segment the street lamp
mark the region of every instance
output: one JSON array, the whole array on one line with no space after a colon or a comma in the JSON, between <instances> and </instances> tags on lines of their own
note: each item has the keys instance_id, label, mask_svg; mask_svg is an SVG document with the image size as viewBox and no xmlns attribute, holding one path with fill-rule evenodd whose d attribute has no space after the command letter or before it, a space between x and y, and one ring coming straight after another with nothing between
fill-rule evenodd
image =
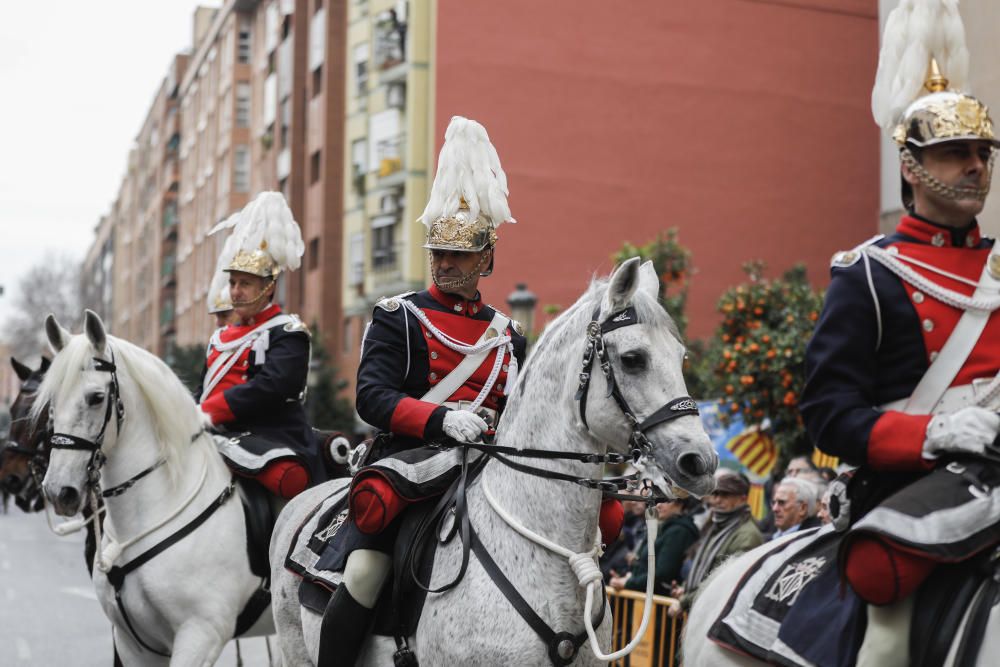
<instances>
[{"instance_id":1,"label":"street lamp","mask_svg":"<svg viewBox=\"0 0 1000 667\"><path fill-rule=\"evenodd\" d=\"M533 332L534 311L538 301L537 295L527 289L525 283L517 283L515 291L508 296L507 301L513 319L521 322L524 328L526 336L530 337Z\"/></svg>"}]
</instances>

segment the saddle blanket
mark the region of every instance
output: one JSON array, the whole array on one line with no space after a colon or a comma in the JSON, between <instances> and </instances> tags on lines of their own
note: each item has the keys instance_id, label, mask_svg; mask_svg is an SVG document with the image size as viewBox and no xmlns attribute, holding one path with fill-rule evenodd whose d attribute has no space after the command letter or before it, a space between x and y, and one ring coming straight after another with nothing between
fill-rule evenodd
<instances>
[{"instance_id":1,"label":"saddle blanket","mask_svg":"<svg viewBox=\"0 0 1000 667\"><path fill-rule=\"evenodd\" d=\"M330 590L334 589L342 582L342 571L332 571L324 568L320 562L320 557L329 542L346 522L348 511L348 499L349 485L345 484L317 505L299 528L293 539L286 558L285 567L310 582L318 584Z\"/></svg>"},{"instance_id":2,"label":"saddle blanket","mask_svg":"<svg viewBox=\"0 0 1000 667\"><path fill-rule=\"evenodd\" d=\"M747 571L709 632L709 637L722 645L772 664L791 666L845 667L854 663L864 632L864 605L849 587L840 583L836 556L843 536L828 525L820 528L802 531L771 546Z\"/></svg>"}]
</instances>

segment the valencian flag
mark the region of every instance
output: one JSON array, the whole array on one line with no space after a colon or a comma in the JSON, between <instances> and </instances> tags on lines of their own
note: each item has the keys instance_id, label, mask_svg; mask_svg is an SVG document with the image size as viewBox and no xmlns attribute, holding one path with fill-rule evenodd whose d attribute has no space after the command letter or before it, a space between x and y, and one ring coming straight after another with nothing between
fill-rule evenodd
<instances>
[{"instance_id":1,"label":"valencian flag","mask_svg":"<svg viewBox=\"0 0 1000 667\"><path fill-rule=\"evenodd\" d=\"M777 447L772 438L766 433L754 427L729 440L726 446L745 467L757 477L766 477L771 471L777 461L778 455Z\"/></svg>"}]
</instances>

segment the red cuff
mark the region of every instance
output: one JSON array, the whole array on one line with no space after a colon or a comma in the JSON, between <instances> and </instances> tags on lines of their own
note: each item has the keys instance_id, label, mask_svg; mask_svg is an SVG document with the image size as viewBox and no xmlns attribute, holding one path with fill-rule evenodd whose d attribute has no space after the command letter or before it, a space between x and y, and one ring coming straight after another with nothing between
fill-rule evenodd
<instances>
[{"instance_id":1,"label":"red cuff","mask_svg":"<svg viewBox=\"0 0 1000 667\"><path fill-rule=\"evenodd\" d=\"M224 392L217 392L210 396L202 402L200 406L201 410L210 416L213 424L217 425L232 422L237 419L225 399Z\"/></svg>"},{"instance_id":2,"label":"red cuff","mask_svg":"<svg viewBox=\"0 0 1000 667\"><path fill-rule=\"evenodd\" d=\"M922 458L924 440L926 436L926 429L931 418L931 415L911 415L895 411L888 411L877 420L869 437L867 452L868 461L875 469L892 470L919 470L933 468L933 462Z\"/></svg>"},{"instance_id":3,"label":"red cuff","mask_svg":"<svg viewBox=\"0 0 1000 667\"><path fill-rule=\"evenodd\" d=\"M424 436L425 427L433 412L440 406L435 404L408 397L400 400L392 414L390 421L390 430L396 434L420 438Z\"/></svg>"}]
</instances>

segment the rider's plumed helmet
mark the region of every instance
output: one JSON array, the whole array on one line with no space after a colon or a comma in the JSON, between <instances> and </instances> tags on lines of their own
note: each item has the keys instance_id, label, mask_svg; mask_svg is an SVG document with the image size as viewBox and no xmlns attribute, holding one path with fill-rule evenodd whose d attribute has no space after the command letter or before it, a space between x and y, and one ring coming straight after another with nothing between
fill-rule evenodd
<instances>
[{"instance_id":1,"label":"rider's plumed helmet","mask_svg":"<svg viewBox=\"0 0 1000 667\"><path fill-rule=\"evenodd\" d=\"M427 205L419 220L427 227L427 240L424 247L433 250L477 252L493 246L497 239L496 229L504 222L514 223L507 201L508 190L506 175L501 167L498 155L484 127L478 122L454 115L448 126L438 160L437 170Z\"/></svg>"},{"instance_id":2,"label":"rider's plumed helmet","mask_svg":"<svg viewBox=\"0 0 1000 667\"><path fill-rule=\"evenodd\" d=\"M275 279L282 270L295 270L299 268L304 248L301 230L282 194L278 192L261 192L237 214L216 227L232 226L233 255L222 270L243 272L262 277Z\"/></svg>"},{"instance_id":3,"label":"rider's plumed helmet","mask_svg":"<svg viewBox=\"0 0 1000 667\"><path fill-rule=\"evenodd\" d=\"M998 146L987 106L966 91L970 56L965 45L964 27L958 9L958 0L900 0L899 5L887 16L876 78L872 93L872 112L877 123L901 148L912 147L920 148L953 140L986 140Z\"/></svg>"},{"instance_id":4,"label":"rider's plumed helmet","mask_svg":"<svg viewBox=\"0 0 1000 667\"><path fill-rule=\"evenodd\" d=\"M234 234L229 234L226 238L217 260L211 283L207 293L206 300L209 315L233 310L233 306L228 285L229 276L225 269L232 261L235 251L235 238ZM214 227L208 234L211 235L232 229L239 220L239 213L236 213Z\"/></svg>"}]
</instances>

